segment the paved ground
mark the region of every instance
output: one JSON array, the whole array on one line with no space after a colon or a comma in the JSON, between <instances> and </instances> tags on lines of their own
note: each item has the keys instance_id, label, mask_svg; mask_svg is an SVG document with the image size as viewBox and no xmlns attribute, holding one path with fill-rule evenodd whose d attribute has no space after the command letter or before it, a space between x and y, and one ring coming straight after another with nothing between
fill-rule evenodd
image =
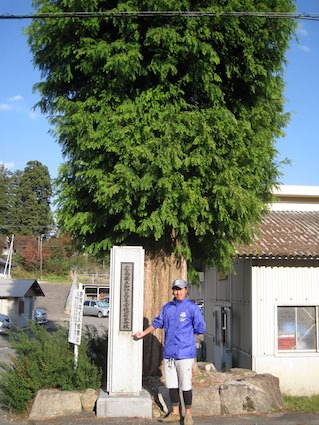
<instances>
[{"instance_id":1,"label":"paved ground","mask_svg":"<svg viewBox=\"0 0 319 425\"><path fill-rule=\"evenodd\" d=\"M290 413L278 413L276 414L261 416L234 416L222 417L218 416L210 417L194 417L194 425L319 425L319 415ZM98 425L104 424L109 425L151 425L160 424L157 419L150 420L139 418L98 418L93 414L84 414L78 416L55 418L49 420L41 421L29 420L25 417L12 416L0 411L0 425L6 425L10 424L17 425ZM180 425L183 425L182 420Z\"/></svg>"}]
</instances>

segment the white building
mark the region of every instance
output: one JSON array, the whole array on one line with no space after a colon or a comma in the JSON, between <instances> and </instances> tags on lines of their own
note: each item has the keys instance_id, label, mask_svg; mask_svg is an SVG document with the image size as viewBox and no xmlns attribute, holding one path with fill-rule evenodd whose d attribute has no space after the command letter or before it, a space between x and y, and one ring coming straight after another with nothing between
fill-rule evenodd
<instances>
[{"instance_id":1,"label":"white building","mask_svg":"<svg viewBox=\"0 0 319 425\"><path fill-rule=\"evenodd\" d=\"M235 263L235 272L226 276L211 267L205 270L204 286L205 300L205 317L207 326L206 343L207 361L212 361L218 370L226 370L232 367L248 368L260 373L271 373L279 378L282 392L291 395L310 395L319 393L319 209L319 187L283 186L275 193L276 201L271 207L271 211L263 220L253 243L248 246L241 246L238 250L238 257Z\"/></svg>"},{"instance_id":2,"label":"white building","mask_svg":"<svg viewBox=\"0 0 319 425\"><path fill-rule=\"evenodd\" d=\"M44 296L44 294L38 282L34 279L0 279L0 313L10 316L13 324L20 328L24 328L28 326L30 320L34 318L34 312L37 297Z\"/></svg>"}]
</instances>

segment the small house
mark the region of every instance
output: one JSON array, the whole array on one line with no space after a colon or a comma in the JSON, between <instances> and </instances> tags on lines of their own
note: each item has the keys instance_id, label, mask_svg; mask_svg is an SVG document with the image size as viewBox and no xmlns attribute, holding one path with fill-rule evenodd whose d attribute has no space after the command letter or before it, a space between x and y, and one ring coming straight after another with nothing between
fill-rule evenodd
<instances>
[{"instance_id":1,"label":"small house","mask_svg":"<svg viewBox=\"0 0 319 425\"><path fill-rule=\"evenodd\" d=\"M259 227L259 231L251 245L239 247L233 273L226 275L213 268L206 268L204 276L205 312L207 331L205 336L207 360L213 362L219 371L236 367L250 369L258 373L271 373L279 378L281 392L292 395L310 395L319 393L319 202L319 187L282 186L276 194L277 200L271 207L271 211L265 216Z\"/></svg>"},{"instance_id":2,"label":"small house","mask_svg":"<svg viewBox=\"0 0 319 425\"><path fill-rule=\"evenodd\" d=\"M13 324L18 327L21 328L27 327L29 320L33 319L33 316L36 303L36 298L39 296L45 296L37 280L31 279L0 279L0 313L8 315L11 319Z\"/></svg>"}]
</instances>

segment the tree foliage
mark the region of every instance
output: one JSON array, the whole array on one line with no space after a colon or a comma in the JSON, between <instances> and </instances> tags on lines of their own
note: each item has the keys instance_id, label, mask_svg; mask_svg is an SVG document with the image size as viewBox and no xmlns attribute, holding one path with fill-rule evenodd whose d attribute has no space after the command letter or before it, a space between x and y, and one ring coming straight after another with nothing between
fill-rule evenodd
<instances>
[{"instance_id":1,"label":"tree foliage","mask_svg":"<svg viewBox=\"0 0 319 425\"><path fill-rule=\"evenodd\" d=\"M275 141L281 135L288 118L284 111L284 80L282 75L286 49L295 27L293 20L262 17L190 17L180 16L168 17L159 15L154 17L115 17L39 19L33 21L27 31L35 65L41 69L43 79L36 86L42 96L39 105L56 127L57 138L68 160L60 170L58 185L59 223L91 252L105 251L115 244L141 244L149 250L165 249L189 260L200 258L224 269L229 266L236 242L248 241L252 234L252 227L258 223L279 177ZM217 0L213 2L181 0L127 0L107 2L103 0L35 0L34 5L37 12L172 10L193 10L214 12L243 11L293 12L293 0Z\"/></svg>"},{"instance_id":2,"label":"tree foliage","mask_svg":"<svg viewBox=\"0 0 319 425\"><path fill-rule=\"evenodd\" d=\"M50 226L52 225L52 219L50 206L52 193L52 187L50 175L47 167L38 161L29 161L23 171L18 170L12 173L0 167L0 187L1 191L0 200L0 232L7 235L11 234L32 235L48 234Z\"/></svg>"}]
</instances>

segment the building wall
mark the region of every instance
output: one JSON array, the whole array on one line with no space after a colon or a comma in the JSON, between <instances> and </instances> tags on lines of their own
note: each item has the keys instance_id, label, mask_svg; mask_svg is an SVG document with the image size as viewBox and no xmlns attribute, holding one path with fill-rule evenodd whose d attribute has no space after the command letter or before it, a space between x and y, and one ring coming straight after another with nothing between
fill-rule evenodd
<instances>
[{"instance_id":1,"label":"building wall","mask_svg":"<svg viewBox=\"0 0 319 425\"><path fill-rule=\"evenodd\" d=\"M0 313L11 316L10 315L9 313L11 306L11 305L13 306L14 304L12 299L12 304L10 303L8 299L9 298L1 298L0 301Z\"/></svg>"},{"instance_id":2,"label":"building wall","mask_svg":"<svg viewBox=\"0 0 319 425\"><path fill-rule=\"evenodd\" d=\"M252 369L258 373L271 373L279 378L282 392L292 395L311 395L319 392L319 352L292 352L283 352L277 350L277 306L319 306L319 267L287 267L277 266L273 267L261 266L252 266L252 275Z\"/></svg>"},{"instance_id":3,"label":"building wall","mask_svg":"<svg viewBox=\"0 0 319 425\"><path fill-rule=\"evenodd\" d=\"M34 297L26 297L22 298L4 298L0 299L0 312L7 315L11 318L12 323L16 326L20 328L24 328L28 326L29 321L32 317L32 311L34 307ZM19 313L19 302L24 302L24 309L23 313Z\"/></svg>"}]
</instances>

